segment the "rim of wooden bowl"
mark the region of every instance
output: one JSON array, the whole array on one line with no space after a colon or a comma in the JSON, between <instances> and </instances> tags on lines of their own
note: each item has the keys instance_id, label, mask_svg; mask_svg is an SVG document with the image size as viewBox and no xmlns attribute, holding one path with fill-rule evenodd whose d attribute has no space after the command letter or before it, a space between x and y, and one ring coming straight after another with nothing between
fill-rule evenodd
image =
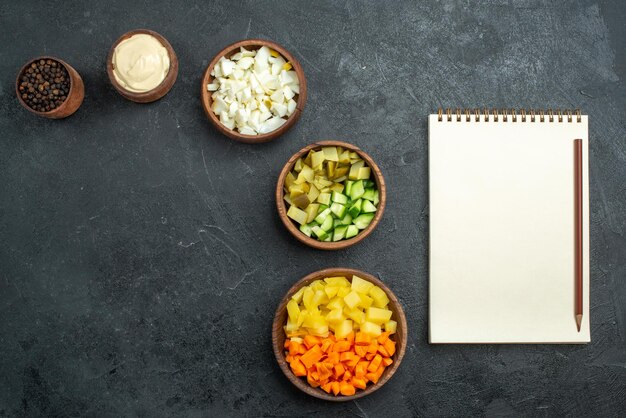
<instances>
[{"instance_id":1,"label":"rim of wooden bowl","mask_svg":"<svg viewBox=\"0 0 626 418\"><path fill-rule=\"evenodd\" d=\"M276 311L273 322L272 333L272 343L275 356L279 366L285 375L297 388L310 395L320 399L338 402L354 400L368 395L377 390L390 380L397 370L405 354L407 345L407 322L402 306L395 295L382 281L370 274L359 270L348 268L337 267L320 270L312 273L297 281L289 290L283 298ZM292 295L296 293L300 288L318 279L337 276L344 276L350 280L354 274L378 286L385 291L390 301L389 308L393 313L392 318L397 321L397 330L394 336L396 343L396 352L393 357L392 365L386 368L378 383L368 385L366 389L357 391L354 395L348 396L328 394L319 388L313 388L302 378L295 376L286 360L284 352L284 342L286 338L283 328L287 319L286 306Z\"/></svg>"},{"instance_id":2,"label":"rim of wooden bowl","mask_svg":"<svg viewBox=\"0 0 626 418\"><path fill-rule=\"evenodd\" d=\"M167 94L171 89L175 83L178 73L179 65L177 56L173 48L166 38L154 31L147 29L134 29L123 34L115 41L111 47L108 55L106 64L108 77L111 83L118 93L127 99L139 103L149 103L158 100ZM152 36L158 40L166 49L170 60L170 64L168 72L166 76L158 86L146 92L133 92L126 89L115 78L112 60L115 49L118 44L136 34L147 34Z\"/></svg>"},{"instance_id":3,"label":"rim of wooden bowl","mask_svg":"<svg viewBox=\"0 0 626 418\"><path fill-rule=\"evenodd\" d=\"M59 119L67 117L76 112L82 103L84 96L84 85L80 75L70 64L59 58L48 55L35 57L26 62L20 69L16 77L15 86L16 95L20 104L29 111L39 116L54 119ZM42 112L32 109L24 100L21 96L19 89L20 79L25 70L33 63L41 59L46 60L53 60L65 67L70 78L70 89L65 100L60 106L49 112Z\"/></svg>"},{"instance_id":4,"label":"rim of wooden bowl","mask_svg":"<svg viewBox=\"0 0 626 418\"><path fill-rule=\"evenodd\" d=\"M229 45L220 51L211 61L207 67L203 75L201 85L201 100L203 108L207 116L215 128L223 134L237 141L250 144L270 142L282 135L295 125L303 110L307 99L307 87L305 75L301 65L297 59L282 46L272 41L260 39L246 39ZM293 68L297 75L299 82L299 94L297 94L296 108L292 114L283 125L271 132L259 135L245 135L230 129L223 125L212 111L211 106L212 101L211 94L206 87L212 80L211 72L216 64L222 56L230 57L233 54L242 46L248 49L257 49L266 46L280 53L282 57L292 64Z\"/></svg>"},{"instance_id":5,"label":"rim of wooden bowl","mask_svg":"<svg viewBox=\"0 0 626 418\"><path fill-rule=\"evenodd\" d=\"M386 187L384 178L380 169L374 161L367 153L356 146L345 142L333 140L325 140L313 143L303 148L292 156L287 162L283 168L278 178L275 194L277 208L279 216L282 222L291 234L302 243L314 248L324 250L338 250L350 247L360 242L368 236L378 225L383 215L386 205ZM334 242L322 242L308 236L301 232L296 224L287 215L287 207L283 198L285 193L284 188L285 179L287 175L293 168L298 158L302 157L311 150L323 147L324 146L340 146L351 151L357 152L370 168L377 186L379 193L379 202L375 216L369 225L356 236L352 238Z\"/></svg>"}]
</instances>

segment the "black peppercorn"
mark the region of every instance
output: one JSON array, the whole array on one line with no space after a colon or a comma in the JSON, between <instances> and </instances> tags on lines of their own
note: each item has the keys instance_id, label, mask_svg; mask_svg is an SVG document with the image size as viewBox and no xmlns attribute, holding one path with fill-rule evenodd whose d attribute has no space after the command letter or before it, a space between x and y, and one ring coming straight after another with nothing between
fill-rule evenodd
<instances>
[{"instance_id":1,"label":"black peppercorn","mask_svg":"<svg viewBox=\"0 0 626 418\"><path fill-rule=\"evenodd\" d=\"M51 59L41 59L31 63L18 78L20 80L18 88L21 93L21 97L28 106L35 111L46 112L53 110L60 106L68 97L70 88L70 78L66 68L60 63Z\"/></svg>"}]
</instances>

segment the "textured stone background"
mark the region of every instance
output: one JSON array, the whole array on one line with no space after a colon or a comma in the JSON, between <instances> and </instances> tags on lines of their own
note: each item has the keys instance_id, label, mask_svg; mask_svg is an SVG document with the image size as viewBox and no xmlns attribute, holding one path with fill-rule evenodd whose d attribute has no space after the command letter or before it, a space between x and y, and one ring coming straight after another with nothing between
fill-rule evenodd
<instances>
[{"instance_id":1,"label":"textured stone background","mask_svg":"<svg viewBox=\"0 0 626 418\"><path fill-rule=\"evenodd\" d=\"M335 2L290 1L140 2L81 2L5 2L0 5L0 333L0 416L79 415L290 416L294 415L421 416L489 415L508 416L623 416L626 405L626 59L626 8L621 0L555 2L551 1ZM439 107L579 107L590 116L592 286L591 299L592 344L584 346L431 346L427 344L428 210L427 115ZM360 268L380 276L400 297L408 315L410 340L407 354L396 376L380 391L357 402L330 404L307 397L294 389L276 366L270 346L270 327L275 305L295 280L316 269L338 265ZM325 138L343 139L365 148L382 167L388 184L388 208L378 230L357 248L326 254L302 246L279 224L272 196L278 172L290 155L310 142ZM310 89L309 101L299 125L281 139L261 147L237 144L215 132L203 114L198 97L201 74L213 55L227 44L250 36L276 40L294 53L304 66ZM105 72L105 58L112 42L123 32L138 27L152 28L169 38L180 59L179 79L171 92L157 104L139 105L126 101L111 88ZM74 116L62 121L40 120L18 106L12 85L18 68L28 59L41 53L63 57L82 74L87 89L84 104Z\"/></svg>"}]
</instances>

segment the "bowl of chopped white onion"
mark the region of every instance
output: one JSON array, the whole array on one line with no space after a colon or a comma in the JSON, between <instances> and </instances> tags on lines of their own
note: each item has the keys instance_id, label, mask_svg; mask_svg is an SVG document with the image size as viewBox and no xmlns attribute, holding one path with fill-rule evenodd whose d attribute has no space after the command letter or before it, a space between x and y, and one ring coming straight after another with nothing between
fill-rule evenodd
<instances>
[{"instance_id":1,"label":"bowl of chopped white onion","mask_svg":"<svg viewBox=\"0 0 626 418\"><path fill-rule=\"evenodd\" d=\"M284 133L296 123L305 105L307 94L306 81L302 67L295 57L279 45L271 41L256 39L249 39L234 43L220 51L209 64L203 75L201 89L201 98L203 107L208 118L218 130L227 136L238 141L248 143L261 143L271 141Z\"/></svg>"}]
</instances>

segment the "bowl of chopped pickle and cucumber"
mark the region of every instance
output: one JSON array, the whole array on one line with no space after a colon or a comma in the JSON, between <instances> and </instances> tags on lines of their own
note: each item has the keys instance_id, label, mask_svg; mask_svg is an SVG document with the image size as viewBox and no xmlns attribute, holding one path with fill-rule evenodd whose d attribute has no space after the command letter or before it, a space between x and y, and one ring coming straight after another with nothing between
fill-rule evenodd
<instances>
[{"instance_id":1,"label":"bowl of chopped pickle and cucumber","mask_svg":"<svg viewBox=\"0 0 626 418\"><path fill-rule=\"evenodd\" d=\"M355 244L367 236L375 227L382 216L386 200L384 179L380 170L370 156L354 145L338 141L321 141L303 148L290 159L283 169L279 178L276 192L277 206L281 219L290 232L300 241L315 248L331 250L345 248Z\"/></svg>"}]
</instances>

